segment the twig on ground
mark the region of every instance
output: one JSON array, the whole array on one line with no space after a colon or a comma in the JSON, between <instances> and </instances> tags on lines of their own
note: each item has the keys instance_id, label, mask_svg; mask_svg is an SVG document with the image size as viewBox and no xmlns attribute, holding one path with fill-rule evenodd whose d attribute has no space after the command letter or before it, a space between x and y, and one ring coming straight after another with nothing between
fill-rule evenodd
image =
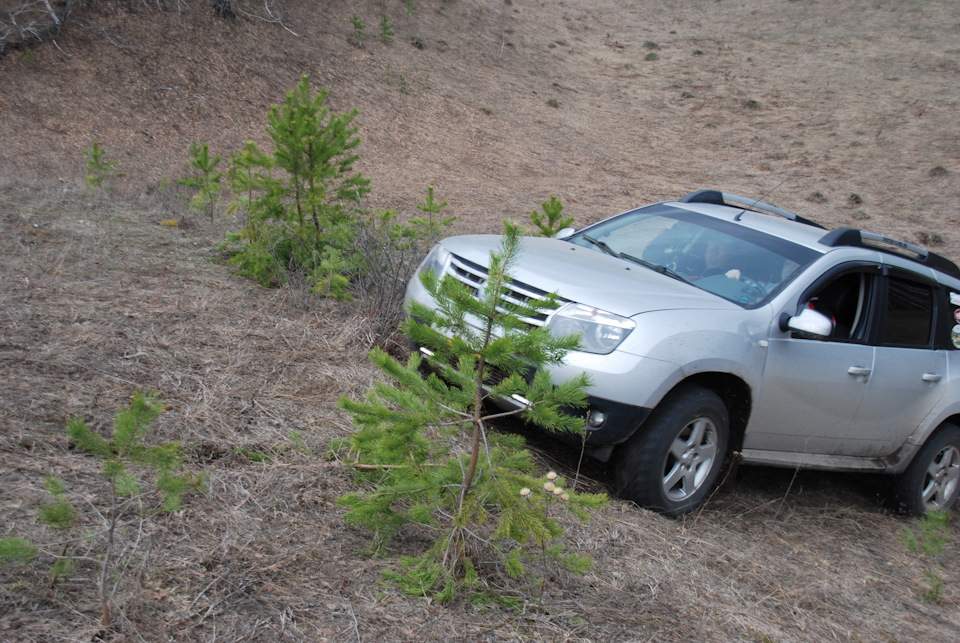
<instances>
[{"instance_id":1,"label":"twig on ground","mask_svg":"<svg viewBox=\"0 0 960 643\"><path fill-rule=\"evenodd\" d=\"M270 17L268 18L246 12L238 8L235 9L236 12L251 18L255 18L273 24L278 24L293 35L299 37L299 35L287 26L284 22L273 15L267 1L265 1L265 10Z\"/></svg>"}]
</instances>

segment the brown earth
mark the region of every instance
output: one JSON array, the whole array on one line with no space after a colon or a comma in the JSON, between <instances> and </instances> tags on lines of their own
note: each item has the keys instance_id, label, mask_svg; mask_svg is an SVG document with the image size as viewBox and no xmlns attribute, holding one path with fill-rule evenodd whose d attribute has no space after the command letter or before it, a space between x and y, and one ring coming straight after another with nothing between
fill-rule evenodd
<instances>
[{"instance_id":1,"label":"brown earth","mask_svg":"<svg viewBox=\"0 0 960 643\"><path fill-rule=\"evenodd\" d=\"M361 556L367 535L343 524L335 499L353 487L344 465L321 457L330 441L352 430L334 406L340 393L359 394L376 376L363 357L369 333L347 306L309 299L298 289L263 290L215 260L214 245L239 222L186 215L163 180L179 177L192 139L225 156L251 138L266 146L265 113L306 73L331 92L327 104L336 111L360 108L361 169L374 183L367 205L413 213L430 184L458 218L456 232L499 231L503 217L520 219L554 193L580 225L640 204L707 187L763 199L833 226L854 225L924 243L960 260L956 204L960 192L960 16L952 2L909 0L577 1L423 0L411 14L400 2L234 2L239 20L219 21L205 2L78 2L73 23L54 40L6 54L0 67L0 533L45 543L36 566L0 568L0 639L33 641L88 640L952 640L960 625L956 541L941 555L942 600L922 600L929 560L908 553L899 535L917 523L885 510L886 479L744 468L733 474L698 514L674 522L617 500L586 525L568 524L568 539L596 562L582 578L540 569L547 582L541 595L517 594L517 610L459 602L449 606L400 595L379 577L388 562ZM103 539L76 542L76 567L50 591L45 569L59 552L61 535L42 528L35 518L46 474L58 474L83 512L82 530L98 530L105 493L95 461L71 449L62 428L69 416L103 427L137 387L157 391L171 406L158 423L157 439L181 439L192 471L206 473L208 490L171 518L134 523L119 535L113 627L99 627L96 562ZM111 194L83 195L84 156L97 139L126 174ZM541 463L571 472L575 463L551 444L537 450ZM368 26L361 47L348 43L353 12ZM587 488L607 491L607 471L590 468ZM397 31L392 45L376 37L384 12ZM413 535L394 544L393 555L414 551L419 541Z\"/></svg>"}]
</instances>

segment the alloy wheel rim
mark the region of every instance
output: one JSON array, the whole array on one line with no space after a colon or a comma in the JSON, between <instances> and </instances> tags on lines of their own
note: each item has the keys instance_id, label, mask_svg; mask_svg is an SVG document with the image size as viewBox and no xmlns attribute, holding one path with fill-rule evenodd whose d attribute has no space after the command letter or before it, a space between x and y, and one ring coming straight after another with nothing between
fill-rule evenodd
<instances>
[{"instance_id":1,"label":"alloy wheel rim","mask_svg":"<svg viewBox=\"0 0 960 643\"><path fill-rule=\"evenodd\" d=\"M677 434L667 453L662 480L662 490L668 499L677 502L686 500L703 487L717 456L717 431L715 423L709 417L700 417L691 421Z\"/></svg>"},{"instance_id":2,"label":"alloy wheel rim","mask_svg":"<svg viewBox=\"0 0 960 643\"><path fill-rule=\"evenodd\" d=\"M957 487L960 482L960 449L951 445L941 450L932 460L925 474L921 495L925 509L934 510L943 508L946 504L956 493Z\"/></svg>"}]
</instances>

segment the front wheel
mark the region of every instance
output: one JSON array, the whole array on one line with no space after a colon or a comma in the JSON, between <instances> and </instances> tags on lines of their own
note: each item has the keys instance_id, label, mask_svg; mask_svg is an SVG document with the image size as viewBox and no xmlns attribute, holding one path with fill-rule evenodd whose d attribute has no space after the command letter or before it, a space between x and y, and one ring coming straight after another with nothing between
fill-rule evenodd
<instances>
[{"instance_id":1,"label":"front wheel","mask_svg":"<svg viewBox=\"0 0 960 643\"><path fill-rule=\"evenodd\" d=\"M642 428L621 448L615 468L615 481L618 495L640 505L670 516L679 516L690 512L702 503L716 482L723 464L729 437L729 421L726 406L717 394L701 387L689 385L674 391L657 407Z\"/></svg>"},{"instance_id":2,"label":"front wheel","mask_svg":"<svg viewBox=\"0 0 960 643\"><path fill-rule=\"evenodd\" d=\"M903 508L908 512L915 515L921 515L930 510L949 510L955 504L960 493L960 427L949 424L939 429L918 452L909 466L900 477L899 486L899 500Z\"/></svg>"}]
</instances>

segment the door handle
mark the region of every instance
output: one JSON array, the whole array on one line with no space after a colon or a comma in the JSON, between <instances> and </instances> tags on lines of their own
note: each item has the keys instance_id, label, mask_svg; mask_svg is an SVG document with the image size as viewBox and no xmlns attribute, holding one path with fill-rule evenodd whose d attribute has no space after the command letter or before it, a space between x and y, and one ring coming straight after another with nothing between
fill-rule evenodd
<instances>
[{"instance_id":1,"label":"door handle","mask_svg":"<svg viewBox=\"0 0 960 643\"><path fill-rule=\"evenodd\" d=\"M942 375L935 373L924 373L922 376L922 380L925 382L936 383L942 380Z\"/></svg>"},{"instance_id":2,"label":"door handle","mask_svg":"<svg viewBox=\"0 0 960 643\"><path fill-rule=\"evenodd\" d=\"M848 373L855 376L859 376L866 377L870 375L872 371L872 369L864 367L854 366L848 367Z\"/></svg>"}]
</instances>

